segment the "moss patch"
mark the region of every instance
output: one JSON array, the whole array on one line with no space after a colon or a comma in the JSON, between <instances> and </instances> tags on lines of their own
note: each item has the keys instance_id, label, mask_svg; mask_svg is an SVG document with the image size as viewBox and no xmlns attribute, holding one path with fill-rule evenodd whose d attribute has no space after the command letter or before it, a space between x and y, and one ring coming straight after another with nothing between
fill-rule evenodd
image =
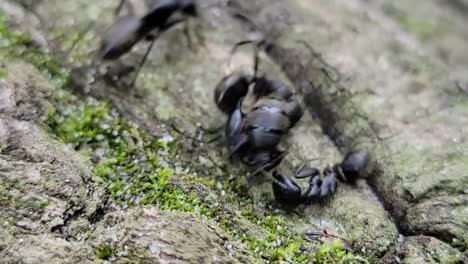
<instances>
[{"instance_id":1,"label":"moss patch","mask_svg":"<svg viewBox=\"0 0 468 264\"><path fill-rule=\"evenodd\" d=\"M107 243L104 242L95 248L95 254L99 259L106 260L113 256L115 250L114 249L114 248Z\"/></svg>"},{"instance_id":2,"label":"moss patch","mask_svg":"<svg viewBox=\"0 0 468 264\"><path fill-rule=\"evenodd\" d=\"M7 73L4 71L0 69L0 80L2 80L6 78L7 77Z\"/></svg>"},{"instance_id":3,"label":"moss patch","mask_svg":"<svg viewBox=\"0 0 468 264\"><path fill-rule=\"evenodd\" d=\"M31 39L29 36L21 33L12 31L9 27L5 16L0 13L0 54L5 58L19 58L32 64L49 78L54 87L62 87L66 84L68 77L66 70L49 54L40 49ZM1 73L0 78L3 78Z\"/></svg>"},{"instance_id":4,"label":"moss patch","mask_svg":"<svg viewBox=\"0 0 468 264\"><path fill-rule=\"evenodd\" d=\"M434 25L426 21L420 19L401 10L399 10L390 4L386 4L384 7L384 12L389 15L393 17L401 24L402 28L408 32L413 33L421 40L427 40L434 36L436 30Z\"/></svg>"},{"instance_id":5,"label":"moss patch","mask_svg":"<svg viewBox=\"0 0 468 264\"><path fill-rule=\"evenodd\" d=\"M53 132L61 142L69 144L76 150L90 157L97 163L94 169L95 174L102 178L109 192L115 200L125 207L141 204L157 204L160 209L180 210L191 212L199 212L203 215L209 215L209 210L201 204L199 199L196 199L194 195L181 192L168 183L169 178L174 175L174 171L170 168L169 161L171 157L172 149L176 148L175 144L165 142L161 139L150 138L138 129L136 125L126 122L106 102L100 102L93 98L78 98L62 90L58 98L60 103L56 105L55 111L50 112L47 123Z\"/></svg>"},{"instance_id":6,"label":"moss patch","mask_svg":"<svg viewBox=\"0 0 468 264\"><path fill-rule=\"evenodd\" d=\"M334 240L322 246L317 250L312 258L312 263L369 263L367 260L359 256L354 256L351 252L344 250L342 244L340 240Z\"/></svg>"}]
</instances>

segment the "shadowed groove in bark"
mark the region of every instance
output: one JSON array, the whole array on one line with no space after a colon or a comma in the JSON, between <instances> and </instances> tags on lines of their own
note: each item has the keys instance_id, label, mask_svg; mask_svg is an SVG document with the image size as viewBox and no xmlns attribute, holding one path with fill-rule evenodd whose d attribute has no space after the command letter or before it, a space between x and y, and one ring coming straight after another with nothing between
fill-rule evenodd
<instances>
[{"instance_id":1,"label":"shadowed groove in bark","mask_svg":"<svg viewBox=\"0 0 468 264\"><path fill-rule=\"evenodd\" d=\"M462 0L448 0L450 1L446 1L448 5L458 12L466 19L468 19L468 1Z\"/></svg>"},{"instance_id":2,"label":"shadowed groove in bark","mask_svg":"<svg viewBox=\"0 0 468 264\"><path fill-rule=\"evenodd\" d=\"M270 57L278 64L292 81L302 96L308 111L319 123L323 131L335 144L340 151L344 154L353 148L363 146L368 147L374 144L385 146L385 140L379 136L378 131L377 124L364 115L352 101L349 92L336 81L330 77L332 68L324 62L318 53L312 52L312 58L305 58L309 61L303 61L302 53L291 48L284 48L278 45L271 45L267 52ZM395 223L401 233L405 233L406 227L403 221L405 214L394 208L394 202L383 198L375 182L382 174L384 165L376 161L376 166L370 175L366 175L369 179L369 183L376 194L394 219L396 219ZM363 122L353 122L357 127L350 129L346 126L346 122L355 120L357 118L362 119ZM395 196L393 198L401 203L400 199ZM348 111L340 111L345 108Z\"/></svg>"},{"instance_id":3,"label":"shadowed groove in bark","mask_svg":"<svg viewBox=\"0 0 468 264\"><path fill-rule=\"evenodd\" d=\"M365 112L352 102L352 94L340 84L340 76L338 71L326 63L318 52L305 41L295 41L301 47L284 47L277 43L275 38L268 38L263 48L266 53L283 71L301 96L308 111L319 124L325 135L331 139L342 154L359 147L370 148L384 148L383 155L378 159L387 160L390 152L386 150L385 139L379 135L379 125L368 117ZM372 158L373 170L367 172L368 183L389 214L400 234L409 235L408 228L405 218L410 199L404 200L395 193L390 193L387 189L385 194L376 183L380 177L384 177L384 173L386 165ZM263 27L244 15L249 13L240 5L233 3L235 11L231 15L240 15L239 22L251 30L265 32Z\"/></svg>"},{"instance_id":4,"label":"shadowed groove in bark","mask_svg":"<svg viewBox=\"0 0 468 264\"><path fill-rule=\"evenodd\" d=\"M390 177L386 177L394 167L390 158L391 152L386 143L386 139L391 138L393 135L383 137L378 134L382 124L373 120L357 105L352 100L353 94L340 83L339 72L322 59L321 55L305 42L298 41L294 44L301 44L301 48L289 46L291 42L284 46L275 39L267 38L264 50L269 57L281 68L301 96L308 111L319 124L324 134L332 140L342 154L354 149L360 148L371 149L370 153L372 162L372 169L366 171L364 176L371 188L384 206L400 234L407 236L424 234L437 237L449 243L454 237L450 234L435 234L429 231L411 232L406 219L407 210L411 207L412 198L410 193L405 190L403 195L397 193L397 190L389 188L379 182L383 177L387 178L387 184ZM238 21L251 30L256 30L269 33L263 29L264 25L259 25L249 19L248 15ZM252 14L243 9L241 5L236 5L234 14ZM390 184L398 179L391 178ZM377 152L378 156L372 157Z\"/></svg>"},{"instance_id":5,"label":"shadowed groove in bark","mask_svg":"<svg viewBox=\"0 0 468 264\"><path fill-rule=\"evenodd\" d=\"M313 48L295 47L294 40L284 38L281 42L269 38L266 52L283 71L295 86L297 90L303 97L304 102L310 113L320 125L324 134L330 138L343 154L349 150L362 147L370 149L373 168L365 173L369 183L377 193L392 216L402 233L409 235L419 235L423 234L439 238L446 242L451 243L460 238L464 240L462 233L457 233L449 228L432 228L414 220L414 212L421 205L421 201L432 197L442 185L442 181L422 195L415 195L400 182L409 179L404 175L400 175L401 161L400 154L406 155L410 153L394 153L393 146L389 144L398 133L382 136L385 132L391 130L380 117L370 120L371 113L366 113L365 109L356 103L361 95L352 93L349 87L343 86L338 78L333 78L333 68L329 66ZM276 10L272 8L265 2L263 8L267 11L261 12L252 12L252 4L237 0L236 11L256 21L241 21L247 28L260 31L268 36L271 31L283 31L275 27L279 22L271 20L271 14L278 14L280 7ZM431 222L436 225L443 223ZM459 225L450 221L454 226ZM455 207L456 202L450 204ZM307 49L313 51L306 53ZM299 26L297 30L303 30Z\"/></svg>"},{"instance_id":6,"label":"shadowed groove in bark","mask_svg":"<svg viewBox=\"0 0 468 264\"><path fill-rule=\"evenodd\" d=\"M309 112L320 125L325 135L329 137L343 154L353 149L362 147L375 150L370 155L378 153L377 157L371 157L373 164L373 170L367 172L367 181L381 201L401 234L406 236L419 235L432 236L449 243L454 239L453 234L442 232L434 232L427 230L415 230L408 225L406 217L407 211L414 203L411 194L405 190L403 195L395 193L395 189L390 189L377 183L389 174L394 166L392 164L391 154L386 145L385 138L380 137L377 123L369 119L359 107L351 100L352 94L336 80L331 78L331 67L321 58L320 54L313 52L311 57L305 56L302 49L292 48L286 48L274 43L265 50L272 60L277 63L296 87L297 91L303 96L304 103ZM362 119L362 122L356 122L356 119Z\"/></svg>"}]
</instances>

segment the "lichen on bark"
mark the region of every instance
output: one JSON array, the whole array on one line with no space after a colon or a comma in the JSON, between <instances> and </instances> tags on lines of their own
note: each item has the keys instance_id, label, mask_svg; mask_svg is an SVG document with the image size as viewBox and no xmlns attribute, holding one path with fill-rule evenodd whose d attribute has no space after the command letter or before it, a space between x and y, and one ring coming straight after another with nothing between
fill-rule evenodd
<instances>
[{"instance_id":1,"label":"lichen on bark","mask_svg":"<svg viewBox=\"0 0 468 264\"><path fill-rule=\"evenodd\" d=\"M275 41L267 56L262 55L261 71L281 79L297 90L294 95L303 100L309 112L286 140L289 154L278 169L289 175L301 161L319 157L316 163L319 167L338 162L345 150L364 146L371 152L374 165L366 176L408 239L399 243L397 229L364 180L353 186L342 185L330 204L300 208L298 215L275 209L268 177L247 181L245 168L228 162L221 144L205 144L201 127L222 123L226 118L216 111L212 98L213 88L227 70L224 66L232 44L244 38L245 30L219 4L202 10L200 21L206 44L195 52L187 49L181 28L176 28L159 39L133 90L96 78L88 90L70 89L75 81L69 74L71 67L87 65L98 44L99 35L112 21L113 1L92 2L84 0L69 2L50 0L35 3L21 1L41 17L42 25L35 24L33 40L10 30L12 15L0 23L3 53L8 59L0 70L0 81L8 87L0 98L15 103L1 109L0 130L1 162L0 208L9 214L2 219L0 253L13 260L35 261L19 248L22 244L35 253L44 251L36 258L48 262L62 257L65 262L191 261L236 262L365 262L361 255L374 262L386 255L385 261L391 262L397 257L405 261L461 261L463 257L458 250L439 240L418 234L434 236L462 250L466 250L466 217L464 144L454 144L442 152L435 146L421 147L431 139L439 143L456 132L454 123L466 107L461 79L458 92L446 89L436 92L430 87L448 87L447 71L433 52L426 57L413 53L418 45L404 30L424 40L434 40L434 28L427 27L421 19L375 3L367 5L369 18L359 16L361 1L342 1L336 6L324 0L312 3L301 0L292 1L286 5L280 1L237 1L261 27L287 33ZM341 242L311 243L302 239L301 232L324 230L342 237ZM410 112L425 109L420 97L432 102L441 113L423 111L428 122L416 121ZM233 59L231 67L250 69L250 52L242 49ZM34 195L20 196L39 175L47 175L44 190L32 188ZM130 65L137 62L145 51L142 43L120 62ZM393 32L399 39L382 38L381 45L370 45L373 34ZM461 61L447 55L446 61L458 69L450 78L462 76ZM305 36L305 42L325 53L322 57L294 41ZM434 136L441 125L449 132L441 139ZM388 19L396 14L403 31ZM1 1L3 10L11 10L11 1ZM385 55L376 66L372 64L380 53ZM424 255L423 247L433 248L429 257ZM439 7L434 1L427 1L428 8ZM73 248L68 256L63 256L63 248ZM368 32L362 37L354 37L358 31ZM391 99L391 105L382 101L385 96ZM405 3L396 3L394 9L400 9ZM349 246L356 250L353 255L346 250ZM409 95L406 101L397 94ZM81 38L72 51L74 41ZM44 246L36 243L44 238ZM10 99L25 96L26 100ZM336 11L340 16L328 16ZM90 32L82 31L92 25Z\"/></svg>"}]
</instances>

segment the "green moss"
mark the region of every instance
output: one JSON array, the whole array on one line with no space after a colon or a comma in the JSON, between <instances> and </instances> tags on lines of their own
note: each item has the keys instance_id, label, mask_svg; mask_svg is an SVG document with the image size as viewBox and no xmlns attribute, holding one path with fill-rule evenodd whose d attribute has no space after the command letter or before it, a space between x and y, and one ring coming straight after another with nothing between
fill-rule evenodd
<instances>
[{"instance_id":1,"label":"green moss","mask_svg":"<svg viewBox=\"0 0 468 264\"><path fill-rule=\"evenodd\" d=\"M456 248L463 252L468 248L468 232L463 234L459 237L463 237L466 239L462 240L456 238L453 238L452 241L451 245Z\"/></svg>"},{"instance_id":2,"label":"green moss","mask_svg":"<svg viewBox=\"0 0 468 264\"><path fill-rule=\"evenodd\" d=\"M43 205L43 201L38 200L34 198L27 197L23 197L23 198L18 199L17 203L17 207L20 209L24 209L28 210L32 212L39 213L43 212L44 208L45 208Z\"/></svg>"},{"instance_id":3,"label":"green moss","mask_svg":"<svg viewBox=\"0 0 468 264\"><path fill-rule=\"evenodd\" d=\"M254 232L246 232L242 228L242 222L231 215L216 215L220 227L233 236L244 243L252 252L259 257L268 257L271 263L278 263L285 261L295 263L368 263L365 259L344 250L339 241L321 246L316 252L310 247L311 243L307 241L300 235L295 232L288 226L287 221L283 215L259 215L255 214L252 208L252 204L249 204L249 200L243 200L242 205L241 216L247 219L254 225L259 228L260 233Z\"/></svg>"},{"instance_id":4,"label":"green moss","mask_svg":"<svg viewBox=\"0 0 468 264\"><path fill-rule=\"evenodd\" d=\"M343 248L340 240L333 240L331 243L322 245L314 254L311 260L314 263L370 263L361 257L353 255L352 253L345 250Z\"/></svg>"},{"instance_id":5,"label":"green moss","mask_svg":"<svg viewBox=\"0 0 468 264\"><path fill-rule=\"evenodd\" d=\"M0 188L0 207L5 208L10 208L11 202L12 204L12 199L14 199L8 192L7 190L1 187Z\"/></svg>"},{"instance_id":6,"label":"green moss","mask_svg":"<svg viewBox=\"0 0 468 264\"><path fill-rule=\"evenodd\" d=\"M39 204L42 209L44 209L51 203L47 200L43 200L45 201L41 201Z\"/></svg>"},{"instance_id":7,"label":"green moss","mask_svg":"<svg viewBox=\"0 0 468 264\"><path fill-rule=\"evenodd\" d=\"M43 72L50 80L54 87L61 87L65 86L68 80L68 76L66 72L54 58L42 50L33 42L29 36L21 33L12 31L8 24L4 15L0 13L0 55L5 58L13 58L17 59L19 58L30 63Z\"/></svg>"},{"instance_id":8,"label":"green moss","mask_svg":"<svg viewBox=\"0 0 468 264\"><path fill-rule=\"evenodd\" d=\"M17 179L6 180L2 179L2 182L0 184L0 188L4 188L4 189L8 190L12 188L16 188L19 189L19 180Z\"/></svg>"},{"instance_id":9,"label":"green moss","mask_svg":"<svg viewBox=\"0 0 468 264\"><path fill-rule=\"evenodd\" d=\"M7 76L7 74L4 70L0 69L0 79L5 79Z\"/></svg>"},{"instance_id":10,"label":"green moss","mask_svg":"<svg viewBox=\"0 0 468 264\"><path fill-rule=\"evenodd\" d=\"M432 35L434 30L431 24L428 23L424 21L418 19L410 15L405 15L400 17L400 21L404 29L408 31L409 32L415 33L421 40L425 40L429 39Z\"/></svg>"},{"instance_id":11,"label":"green moss","mask_svg":"<svg viewBox=\"0 0 468 264\"><path fill-rule=\"evenodd\" d=\"M310 248L311 243L305 240L301 235L296 233L288 224L287 216L281 215L273 215L267 211L254 210L255 205L248 193L246 180L241 177L236 177L230 180L224 180L217 185L213 179L191 175L187 175L182 178L182 183L190 185L201 184L211 189L210 191L196 194L202 200L201 204L208 204L212 203L213 195L218 191L222 190L224 195L214 195L215 203L228 205L229 209L220 208L211 212L210 217L216 220L220 227L228 233L247 246L258 258L267 257L271 263L279 263L282 261L287 261L295 263L307 263L317 259L322 258L327 261L315 263L334 263L340 261L330 262L329 259L339 260L343 259L347 263L367 263L363 258L357 257L337 246L333 247L326 245L319 255L315 254L312 248ZM245 220L251 223L252 229L249 229ZM232 214L238 210L239 214Z\"/></svg>"},{"instance_id":12,"label":"green moss","mask_svg":"<svg viewBox=\"0 0 468 264\"><path fill-rule=\"evenodd\" d=\"M454 104L454 110L455 110L461 114L468 114L468 101L466 97L458 97L457 99L453 100Z\"/></svg>"},{"instance_id":13,"label":"green moss","mask_svg":"<svg viewBox=\"0 0 468 264\"><path fill-rule=\"evenodd\" d=\"M183 183L186 184L190 185L201 184L214 190L216 187L216 181L213 179L211 179L206 177L202 177L194 175L188 175L182 179Z\"/></svg>"},{"instance_id":14,"label":"green moss","mask_svg":"<svg viewBox=\"0 0 468 264\"><path fill-rule=\"evenodd\" d=\"M427 40L432 37L435 33L434 25L431 24L425 21L420 19L413 15L411 15L402 10L395 8L392 4L388 4L383 7L385 13L391 16L396 18L396 20L400 22L401 26L407 31L415 34L422 40Z\"/></svg>"},{"instance_id":15,"label":"green moss","mask_svg":"<svg viewBox=\"0 0 468 264\"><path fill-rule=\"evenodd\" d=\"M55 111L51 111L48 118L48 125L60 141L72 145L76 150L88 155L102 150L104 155L94 169L95 174L102 178L107 185L107 189L115 200L127 206L142 204L156 204L162 209L195 212L205 215L211 215L210 210L203 205L193 194L187 194L173 187L168 180L175 174L166 160L172 156L175 144L165 142L147 136L134 125L125 121L106 103L100 102L92 98L75 98L69 94L63 93L57 104Z\"/></svg>"},{"instance_id":16,"label":"green moss","mask_svg":"<svg viewBox=\"0 0 468 264\"><path fill-rule=\"evenodd\" d=\"M95 248L95 254L99 259L106 260L113 256L114 252L115 251L113 247L107 243L103 242Z\"/></svg>"},{"instance_id":17,"label":"green moss","mask_svg":"<svg viewBox=\"0 0 468 264\"><path fill-rule=\"evenodd\" d=\"M48 204L48 201L41 200L37 198L25 195L22 195L23 191L22 187L19 183L19 179L1 179L0 188L0 207L6 208L10 210L25 210L32 213L41 213Z\"/></svg>"},{"instance_id":18,"label":"green moss","mask_svg":"<svg viewBox=\"0 0 468 264\"><path fill-rule=\"evenodd\" d=\"M26 197L18 197L18 195L11 194L10 189L6 189L0 185L0 207L5 208L9 210L25 210L31 213L42 213L49 203L48 201L44 201L38 200L34 198L25 196Z\"/></svg>"}]
</instances>

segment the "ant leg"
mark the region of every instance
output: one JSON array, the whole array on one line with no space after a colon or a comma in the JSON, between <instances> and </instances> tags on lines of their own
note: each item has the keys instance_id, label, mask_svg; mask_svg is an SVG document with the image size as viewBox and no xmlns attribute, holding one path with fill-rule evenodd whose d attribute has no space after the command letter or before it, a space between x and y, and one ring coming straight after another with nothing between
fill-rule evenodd
<instances>
[{"instance_id":1,"label":"ant leg","mask_svg":"<svg viewBox=\"0 0 468 264\"><path fill-rule=\"evenodd\" d=\"M212 143L219 140L223 137L223 133L224 131L225 125L211 126L206 127L202 125L198 128L207 136L209 135L212 137L210 137L204 142L208 143Z\"/></svg>"},{"instance_id":2,"label":"ant leg","mask_svg":"<svg viewBox=\"0 0 468 264\"><path fill-rule=\"evenodd\" d=\"M120 1L117 7L114 11L114 16L118 16L120 13L124 4L127 1L125 0L120 0Z\"/></svg>"},{"instance_id":3,"label":"ant leg","mask_svg":"<svg viewBox=\"0 0 468 264\"><path fill-rule=\"evenodd\" d=\"M220 141L223 139L224 135L224 125L216 127L212 127L204 128L206 127L201 127L201 130L206 134L207 138L205 142L208 144L209 144ZM210 135L209 137L207 136Z\"/></svg>"},{"instance_id":4,"label":"ant leg","mask_svg":"<svg viewBox=\"0 0 468 264\"><path fill-rule=\"evenodd\" d=\"M269 164L266 164L262 166L257 169L252 173L247 176L248 179L249 177L249 179L253 177L259 173L261 172L263 173L265 172L265 168L269 166L271 164L267 163Z\"/></svg>"},{"instance_id":5,"label":"ant leg","mask_svg":"<svg viewBox=\"0 0 468 264\"><path fill-rule=\"evenodd\" d=\"M323 72L327 77L328 78L334 82L339 82L341 77L339 71L334 67L325 63L321 54L314 49L310 44L303 40L298 40L296 42L302 45L308 50L310 55L310 59L307 64L307 66L310 66L319 70ZM312 66L311 64L313 60L317 60L323 65L319 67L316 66Z\"/></svg>"},{"instance_id":6,"label":"ant leg","mask_svg":"<svg viewBox=\"0 0 468 264\"><path fill-rule=\"evenodd\" d=\"M254 176L260 172L265 172L265 170L269 167L274 165L280 161L286 156L286 152L283 152L277 157L261 166L256 170L248 176L249 178Z\"/></svg>"},{"instance_id":7,"label":"ant leg","mask_svg":"<svg viewBox=\"0 0 468 264\"><path fill-rule=\"evenodd\" d=\"M185 37L187 40L187 44L189 48L189 49L193 50L194 48L193 42L192 38L190 34L190 30L189 19L187 19L184 24L183 33Z\"/></svg>"},{"instance_id":8,"label":"ant leg","mask_svg":"<svg viewBox=\"0 0 468 264\"><path fill-rule=\"evenodd\" d=\"M196 27L194 29L194 33L197 40L197 44L198 42L202 47L206 47L205 42L205 38L202 32L202 29L201 24L197 19L196 23Z\"/></svg>"},{"instance_id":9,"label":"ant leg","mask_svg":"<svg viewBox=\"0 0 468 264\"><path fill-rule=\"evenodd\" d=\"M233 56L236 52L239 47L247 44L251 44L255 42L251 40L245 40L236 43L231 50L229 54L228 62L227 63L228 67L229 67Z\"/></svg>"},{"instance_id":10,"label":"ant leg","mask_svg":"<svg viewBox=\"0 0 468 264\"><path fill-rule=\"evenodd\" d=\"M229 151L229 159L232 159L235 154L243 147L249 142L249 137L247 136L243 136L243 137L235 147Z\"/></svg>"},{"instance_id":11,"label":"ant leg","mask_svg":"<svg viewBox=\"0 0 468 264\"><path fill-rule=\"evenodd\" d=\"M202 33L201 32L200 23L194 20L190 19L186 19L184 25L183 31L185 36L187 40L188 46L192 51L196 51L195 45L198 44L204 47L205 47L205 39ZM189 21L194 21L192 22Z\"/></svg>"},{"instance_id":12,"label":"ant leg","mask_svg":"<svg viewBox=\"0 0 468 264\"><path fill-rule=\"evenodd\" d=\"M157 38L156 36L153 40L151 40L150 44L145 53L143 58L140 62L136 70L135 76L130 85L130 87L133 87L136 82L137 79L140 71L141 69L145 63L149 54L152 49Z\"/></svg>"},{"instance_id":13,"label":"ant leg","mask_svg":"<svg viewBox=\"0 0 468 264\"><path fill-rule=\"evenodd\" d=\"M230 12L234 19L236 19L246 26L247 26L249 31L252 32L256 32L260 31L259 27L249 18L236 10L231 9L231 11Z\"/></svg>"},{"instance_id":14,"label":"ant leg","mask_svg":"<svg viewBox=\"0 0 468 264\"><path fill-rule=\"evenodd\" d=\"M305 162L296 170L295 175L296 178L302 178L315 177L316 175L320 175L320 171L316 168L307 166Z\"/></svg>"},{"instance_id":15,"label":"ant leg","mask_svg":"<svg viewBox=\"0 0 468 264\"><path fill-rule=\"evenodd\" d=\"M204 127L201 128L203 131L204 132L208 134L216 134L223 131L223 130L225 126L226 125L222 125L220 126Z\"/></svg>"},{"instance_id":16,"label":"ant leg","mask_svg":"<svg viewBox=\"0 0 468 264\"><path fill-rule=\"evenodd\" d=\"M162 28L155 34L151 36L151 41L149 46L142 60L138 66L136 70L136 73L134 78L129 87L133 87L137 79L139 73L142 67L145 63L149 54L153 47L155 42L158 38L162 32L166 31L175 25L183 21L185 21L181 19L176 19L166 23L163 28Z\"/></svg>"},{"instance_id":17,"label":"ant leg","mask_svg":"<svg viewBox=\"0 0 468 264\"><path fill-rule=\"evenodd\" d=\"M215 135L210 138L205 141L208 145L209 144L216 142L220 142L223 138L223 134L221 133L216 133Z\"/></svg>"},{"instance_id":18,"label":"ant leg","mask_svg":"<svg viewBox=\"0 0 468 264\"><path fill-rule=\"evenodd\" d=\"M253 75L252 82L255 82L257 78L258 69L259 65L259 53L260 51L259 46L255 46L254 53L254 71Z\"/></svg>"}]
</instances>

